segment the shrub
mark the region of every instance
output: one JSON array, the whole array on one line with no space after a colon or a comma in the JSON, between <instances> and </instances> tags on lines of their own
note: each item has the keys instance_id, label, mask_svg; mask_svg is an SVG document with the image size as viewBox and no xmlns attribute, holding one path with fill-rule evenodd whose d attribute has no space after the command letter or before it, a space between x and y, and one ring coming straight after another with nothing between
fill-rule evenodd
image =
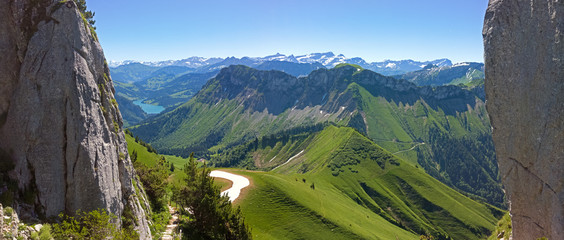
<instances>
[{"instance_id":1,"label":"shrub","mask_svg":"<svg viewBox=\"0 0 564 240\"><path fill-rule=\"evenodd\" d=\"M46 225L43 225L38 234L38 239L41 240L48 240L53 239L53 237L51 233L52 228L51 227L49 224L44 224Z\"/></svg>"},{"instance_id":2,"label":"shrub","mask_svg":"<svg viewBox=\"0 0 564 240\"><path fill-rule=\"evenodd\" d=\"M63 222L57 224L53 224L51 232L55 239L105 239L109 238L114 239L138 239L139 237L137 233L130 228L122 228L121 231L115 222L117 222L117 217L110 213L108 213L104 210L100 209L89 212L76 211L76 217L65 215L61 213L59 216Z\"/></svg>"},{"instance_id":3,"label":"shrub","mask_svg":"<svg viewBox=\"0 0 564 240\"><path fill-rule=\"evenodd\" d=\"M150 168L139 161L134 162L134 166L138 174L138 175L147 195L148 195L153 210L159 211L166 207L166 194L167 180L169 176L170 172L168 166L166 166L166 161L164 157L160 157L159 162Z\"/></svg>"},{"instance_id":4,"label":"shrub","mask_svg":"<svg viewBox=\"0 0 564 240\"><path fill-rule=\"evenodd\" d=\"M5 215L6 215L11 217L13 213L13 209L10 207L6 207L4 210Z\"/></svg>"}]
</instances>

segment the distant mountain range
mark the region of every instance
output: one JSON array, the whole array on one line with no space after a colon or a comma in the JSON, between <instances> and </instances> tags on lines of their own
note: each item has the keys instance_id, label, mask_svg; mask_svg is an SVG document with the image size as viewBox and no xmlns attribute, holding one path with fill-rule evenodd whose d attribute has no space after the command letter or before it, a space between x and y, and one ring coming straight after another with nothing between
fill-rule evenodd
<instances>
[{"instance_id":1,"label":"distant mountain range","mask_svg":"<svg viewBox=\"0 0 564 240\"><path fill-rule=\"evenodd\" d=\"M397 75L419 70L430 64L440 67L451 66L452 62L448 59L439 59L431 61L397 60L387 60L380 62L367 62L363 59L358 57L348 58L342 54L336 55L332 52L316 53L298 56L278 54L262 57L246 57L238 58L234 57L222 58L214 58L192 57L180 60L172 60L153 62L146 62L130 60L124 61L110 61L109 66L113 68L130 64L140 64L152 67L179 66L195 69L194 72L205 72L218 71L223 68L233 65L245 65L251 67L256 67L267 62L286 62L308 64L319 64L327 68L332 68L339 64L344 63L356 64L362 67L384 75ZM115 77L113 71L111 75Z\"/></svg>"},{"instance_id":2,"label":"distant mountain range","mask_svg":"<svg viewBox=\"0 0 564 240\"><path fill-rule=\"evenodd\" d=\"M407 80L416 84L419 86L431 86L454 85L462 84L467 85L474 83L478 83L485 78L484 71L484 63L468 62L460 63L448 66L441 66L430 64L424 67L423 69L407 73L393 76L394 78Z\"/></svg>"},{"instance_id":3,"label":"distant mountain range","mask_svg":"<svg viewBox=\"0 0 564 240\"><path fill-rule=\"evenodd\" d=\"M410 60L400 61L389 61L381 63L373 63L369 64L359 58L348 59L329 53L325 54L313 54L296 57L278 54L261 58L228 58L218 62L218 59L190 58L191 62L184 61L183 65L177 61L168 61L149 65L145 63L133 62L110 68L117 93L121 97L117 99L122 108L133 105L133 101L142 99L145 104L158 105L170 110L187 101L200 90L207 80L215 76L221 69L233 65L245 65L260 70L277 70L291 75L295 77L304 77L316 70L330 68L323 64L332 65L336 62L347 61L362 68L362 65L380 69L389 72L409 70L417 68L420 70L392 76L397 79L405 79L420 86L465 85L470 88L483 85L484 77L484 65L480 63L460 63L451 65L449 60L436 60L420 69L423 63ZM132 109L122 112L127 126L136 124L149 116L138 109ZM483 87L481 92L476 88L476 93L483 97Z\"/></svg>"}]
</instances>

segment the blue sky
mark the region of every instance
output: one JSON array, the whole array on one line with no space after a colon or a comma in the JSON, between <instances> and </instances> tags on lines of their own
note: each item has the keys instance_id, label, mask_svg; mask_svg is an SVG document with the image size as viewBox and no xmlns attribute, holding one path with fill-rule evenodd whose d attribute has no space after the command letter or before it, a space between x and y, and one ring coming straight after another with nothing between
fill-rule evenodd
<instances>
[{"instance_id":1,"label":"blue sky","mask_svg":"<svg viewBox=\"0 0 564 240\"><path fill-rule=\"evenodd\" d=\"M194 56L212 57L245 56L257 57L278 53L299 55L315 52L325 52L330 51L350 57L361 57L370 62L387 59L398 60L403 59L426 60L449 58L454 62L471 61L483 62L483 49L481 31L488 0L351 0L345 1L323 0L170 0L163 1L147 0L120 0L114 1L88 0L88 8L94 11L98 35L107 59L116 61L129 59L147 61L178 59Z\"/></svg>"}]
</instances>

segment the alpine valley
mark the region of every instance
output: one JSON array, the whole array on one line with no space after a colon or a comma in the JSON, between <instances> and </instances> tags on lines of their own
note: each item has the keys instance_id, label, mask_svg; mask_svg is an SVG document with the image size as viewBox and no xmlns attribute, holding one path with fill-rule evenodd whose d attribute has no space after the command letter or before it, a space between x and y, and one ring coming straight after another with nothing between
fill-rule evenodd
<instances>
[{"instance_id":1,"label":"alpine valley","mask_svg":"<svg viewBox=\"0 0 564 240\"><path fill-rule=\"evenodd\" d=\"M131 63L117 67L122 70L133 66L154 69L143 78L117 84L117 96L130 94L127 89L141 90L141 86L180 90L179 84L196 88L191 80L200 75L201 90L193 92L186 102L171 106L161 114L154 115L129 128L133 135L151 144L159 153L187 157L192 153L210 164L247 177L254 183L238 204L257 239L294 239L299 237L309 239L325 236L331 239L388 239L392 238L413 239L423 236L433 236L439 239L477 239L487 237L505 212L506 205L497 167L488 115L485 108L483 81L466 73L476 68L475 64L457 64L448 66L422 65L416 71L394 76L385 76L356 64L340 63L333 67L281 61L276 63L267 62L274 70L259 70L260 66L230 65L216 72L201 73L196 70L182 74L170 70L183 66L160 66ZM424 79L432 70L449 79L426 86L417 81L418 85L401 78ZM173 80L158 81L154 76L167 71ZM298 74L287 74L296 67L306 69ZM455 69L467 65L466 71ZM202 74L209 74L207 82Z\"/></svg>"},{"instance_id":2,"label":"alpine valley","mask_svg":"<svg viewBox=\"0 0 564 240\"><path fill-rule=\"evenodd\" d=\"M397 61L389 60L369 63L359 57L347 58L343 54L336 55L331 52L325 53L314 53L300 56L277 54L263 57L223 58L214 58L192 57L180 60L171 60L158 62L122 61L109 63L117 92L116 100L123 106L122 111L125 126L134 125L147 118L155 112L147 112L131 103L137 101L146 105L157 105L165 109L171 110L193 97L209 79L217 74L220 69L233 65L243 65L262 70L278 70L297 77L306 76L313 71L322 68L334 68L337 64L346 63L355 64L372 71L385 75L392 75L396 78L403 78L420 85L468 84L472 80L478 81L483 79L483 63L463 63L453 65L449 59L440 59L429 61L401 60Z\"/></svg>"},{"instance_id":3,"label":"alpine valley","mask_svg":"<svg viewBox=\"0 0 564 240\"><path fill-rule=\"evenodd\" d=\"M427 5L459 18L470 9L454 10L447 4L407 4L386 15L374 10L393 10L383 3L347 5L354 11L320 1L306 8L286 8L282 5L177 1L173 4L149 4L138 1L108 5L93 0L93 9L87 9L86 0L0 0L0 165L0 239L124 239L268 240L275 239L393 239L430 240L479 239L564 239L564 152L563 33L564 5L558 0L536 1L490 0L484 17L483 42L474 47L461 40L468 29L455 27L447 15L433 14L420 6ZM446 58L426 61L392 60L373 62L330 52L295 55L276 54L262 57L198 57L154 62L106 60L101 40L114 57L165 58L188 50L202 54L262 52L261 48L298 50L328 48L359 52L419 57L457 54L450 49L462 49L477 55L455 56L476 59L483 45L485 62L452 62ZM432 32L416 13L437 17L432 27L448 31ZM395 31L374 26L372 16L378 16ZM287 36L315 44L307 46L290 40ZM373 41L393 37L394 45ZM443 46L444 42L462 44L464 48ZM297 15L293 10L318 9ZM204 45L190 40L195 37L208 42ZM429 45L425 33L437 41ZM126 13L117 5L131 7ZM446 36L456 30L456 39ZM335 22L323 21L334 15Z\"/></svg>"}]
</instances>

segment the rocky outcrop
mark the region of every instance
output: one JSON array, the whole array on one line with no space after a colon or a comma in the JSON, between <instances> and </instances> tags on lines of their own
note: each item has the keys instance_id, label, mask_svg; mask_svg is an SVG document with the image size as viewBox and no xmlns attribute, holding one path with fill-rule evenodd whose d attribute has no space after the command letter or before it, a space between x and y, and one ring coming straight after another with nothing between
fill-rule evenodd
<instances>
[{"instance_id":1,"label":"rocky outcrop","mask_svg":"<svg viewBox=\"0 0 564 240\"><path fill-rule=\"evenodd\" d=\"M57 216L61 212L72 214L78 210L87 211L102 208L118 216L118 221L123 216L134 219L136 229L142 238L149 238L150 234L144 207L146 203L141 193L136 193L132 180L135 173L128 155L122 127L122 120L114 96L114 90L102 49L95 34L72 1L44 0L14 0L0 2L0 87L0 151L1 161L11 161L16 167L9 172L9 177L17 182L20 193L32 193L26 195L28 207L23 203L14 207L23 216L46 218Z\"/></svg>"},{"instance_id":2,"label":"rocky outcrop","mask_svg":"<svg viewBox=\"0 0 564 240\"><path fill-rule=\"evenodd\" d=\"M542 237L553 239L564 239L564 34L564 1L558 0L537 1L525 0L490 0L483 31L485 50L486 90L487 106L493 128L493 135L502 178L510 204L510 210L512 217L514 239L536 239Z\"/></svg>"}]
</instances>

